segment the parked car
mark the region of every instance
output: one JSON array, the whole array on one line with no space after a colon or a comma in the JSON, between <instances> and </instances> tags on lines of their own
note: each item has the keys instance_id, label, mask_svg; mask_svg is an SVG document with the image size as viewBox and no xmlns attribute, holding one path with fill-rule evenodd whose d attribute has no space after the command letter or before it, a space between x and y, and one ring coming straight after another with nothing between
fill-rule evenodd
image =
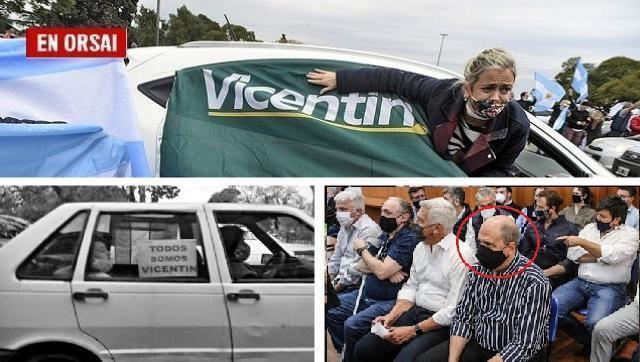
<instances>
[{"instance_id":1,"label":"parked car","mask_svg":"<svg viewBox=\"0 0 640 362\"><path fill-rule=\"evenodd\" d=\"M640 145L640 135L624 137L604 137L596 139L589 144L585 149L585 152L589 154L593 158L598 161L609 170L613 170L613 163L615 159L621 157L624 152L633 146Z\"/></svg>"},{"instance_id":2,"label":"parked car","mask_svg":"<svg viewBox=\"0 0 640 362\"><path fill-rule=\"evenodd\" d=\"M274 238L288 235L306 245L313 243L313 219L303 212L291 207L230 204L181 204L71 203L60 206L36 222L0 249L0 361L174 361L178 360L201 361L313 361L313 343L314 267L309 258L290 255ZM238 261L225 247L219 229L230 224L250 231L264 248L262 258L252 263ZM237 274L238 266L252 274L244 277Z\"/></svg>"},{"instance_id":3,"label":"parked car","mask_svg":"<svg viewBox=\"0 0 640 362\"><path fill-rule=\"evenodd\" d=\"M187 43L176 47L154 47L130 49L128 53L129 63L127 67L129 80L135 94L135 101L146 150L154 169L159 170L159 152L167 103L174 83L174 76L177 70L209 64L263 60L315 60L320 68L323 61L344 61L353 64L393 67L438 78L460 78L458 74L444 69L426 64L400 58L347 50L312 46L283 44L216 42L203 41ZM529 115L531 126L529 142L525 150L516 161L515 167L519 176L539 177L556 176L584 176L613 177L602 165L588 157L580 150L533 115ZM304 81L304 74L300 74L300 79Z\"/></svg>"},{"instance_id":4,"label":"parked car","mask_svg":"<svg viewBox=\"0 0 640 362\"><path fill-rule=\"evenodd\" d=\"M634 146L629 148L619 157L614 160L612 168L612 172L618 176L627 177L640 177L640 144Z\"/></svg>"}]
</instances>

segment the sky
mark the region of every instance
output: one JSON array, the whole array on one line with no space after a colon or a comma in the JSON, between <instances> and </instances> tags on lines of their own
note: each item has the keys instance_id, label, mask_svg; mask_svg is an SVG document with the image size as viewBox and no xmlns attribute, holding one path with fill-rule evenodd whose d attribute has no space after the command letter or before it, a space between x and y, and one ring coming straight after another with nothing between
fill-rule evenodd
<instances>
[{"instance_id":1,"label":"sky","mask_svg":"<svg viewBox=\"0 0 640 362\"><path fill-rule=\"evenodd\" d=\"M184 4L194 13L202 13L220 24L224 24L224 13L232 23L241 25L256 33L256 37L266 42L276 41L284 32L288 39L294 39L307 44L352 49L397 56L432 64L436 61L443 33L447 33L443 47L440 65L461 74L467 60L486 48L503 47L514 55L518 70L515 91L516 99L521 91L533 88L533 71L552 77L560 71L562 62L573 56L581 56L583 63L599 63L613 56L623 55L640 61L640 7L637 0L564 0L484 0L401 0L392 2L371 0L326 0L321 2L301 0L161 0L161 19L168 19L168 15ZM155 9L157 0L141 0L138 4Z\"/></svg>"}]
</instances>

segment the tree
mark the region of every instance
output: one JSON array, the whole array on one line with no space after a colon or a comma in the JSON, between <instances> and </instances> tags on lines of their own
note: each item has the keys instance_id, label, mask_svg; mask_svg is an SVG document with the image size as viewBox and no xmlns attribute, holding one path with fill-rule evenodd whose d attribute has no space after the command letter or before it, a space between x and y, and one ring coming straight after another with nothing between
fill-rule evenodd
<instances>
[{"instance_id":1,"label":"tree","mask_svg":"<svg viewBox=\"0 0 640 362\"><path fill-rule=\"evenodd\" d=\"M10 186L0 187L0 214L6 214L19 217L34 222L55 208L62 204L70 202L146 202L148 197L152 202L157 202L163 198L175 198L180 192L179 188L172 186Z\"/></svg>"},{"instance_id":2,"label":"tree","mask_svg":"<svg viewBox=\"0 0 640 362\"><path fill-rule=\"evenodd\" d=\"M138 0L29 0L31 11L22 9L21 12L28 25L49 26L115 26L128 27L131 23L137 11L137 6Z\"/></svg>"},{"instance_id":3,"label":"tree","mask_svg":"<svg viewBox=\"0 0 640 362\"><path fill-rule=\"evenodd\" d=\"M624 100L634 102L640 99L640 68L635 71L630 73L619 79L611 79L594 90L592 94L589 97L592 102L596 105L609 106L615 103L615 102Z\"/></svg>"},{"instance_id":4,"label":"tree","mask_svg":"<svg viewBox=\"0 0 640 362\"><path fill-rule=\"evenodd\" d=\"M25 7L25 0L2 0L0 3L0 32L4 33L7 30L11 27L14 27L19 24L15 14L21 13Z\"/></svg>"},{"instance_id":5,"label":"tree","mask_svg":"<svg viewBox=\"0 0 640 362\"><path fill-rule=\"evenodd\" d=\"M149 198L150 202L155 203L162 199L172 199L178 196L181 190L175 186L161 185L159 186L124 186L123 188L127 193L128 197L127 200L131 202L138 202L142 203L147 202L147 198Z\"/></svg>"},{"instance_id":6,"label":"tree","mask_svg":"<svg viewBox=\"0 0 640 362\"><path fill-rule=\"evenodd\" d=\"M139 12L135 15L133 23L129 29L129 37L130 41L134 41L139 46L155 46L156 22L156 12L152 9L141 6ZM159 35L160 45L166 42L165 37L166 39L167 24L161 20L161 25Z\"/></svg>"},{"instance_id":7,"label":"tree","mask_svg":"<svg viewBox=\"0 0 640 362\"><path fill-rule=\"evenodd\" d=\"M580 57L571 57L562 63L562 71L555 76L555 80L562 85L562 86L567 92L572 97L573 93L571 86L575 70L575 68ZM584 66L589 74L594 69L594 65L591 63L583 63ZM577 98L577 94L576 96L570 98Z\"/></svg>"},{"instance_id":8,"label":"tree","mask_svg":"<svg viewBox=\"0 0 640 362\"><path fill-rule=\"evenodd\" d=\"M234 187L228 187L218 192L213 194L210 198L208 202L213 203L235 203L239 202L238 199L241 193L241 192Z\"/></svg>"},{"instance_id":9,"label":"tree","mask_svg":"<svg viewBox=\"0 0 640 362\"><path fill-rule=\"evenodd\" d=\"M223 32L226 34L227 40L245 41L254 42L260 42L260 40L256 39L254 31L248 31L245 27L238 25L234 24L228 25L230 24L225 24L222 28ZM232 30L232 33L229 31Z\"/></svg>"},{"instance_id":10,"label":"tree","mask_svg":"<svg viewBox=\"0 0 640 362\"><path fill-rule=\"evenodd\" d=\"M166 34L166 45L179 45L190 41L203 40L227 40L226 35L218 23L213 21L203 14L195 15L184 5L177 9L177 14L170 14Z\"/></svg>"},{"instance_id":11,"label":"tree","mask_svg":"<svg viewBox=\"0 0 640 362\"><path fill-rule=\"evenodd\" d=\"M295 207L305 211L313 216L313 201L306 201L302 195L300 195L296 187L292 186L240 186L237 188L241 191L240 202L243 203L252 203L278 205L286 205Z\"/></svg>"}]
</instances>

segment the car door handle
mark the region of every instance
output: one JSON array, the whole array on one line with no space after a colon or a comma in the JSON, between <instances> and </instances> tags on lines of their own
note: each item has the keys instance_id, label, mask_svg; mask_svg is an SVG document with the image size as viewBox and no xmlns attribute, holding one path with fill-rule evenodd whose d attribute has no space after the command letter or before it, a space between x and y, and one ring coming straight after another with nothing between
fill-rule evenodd
<instances>
[{"instance_id":1,"label":"car door handle","mask_svg":"<svg viewBox=\"0 0 640 362\"><path fill-rule=\"evenodd\" d=\"M249 292L229 293L226 296L229 301L237 301L240 299L252 299L259 300L260 298L260 294L250 291Z\"/></svg>"},{"instance_id":2,"label":"car door handle","mask_svg":"<svg viewBox=\"0 0 640 362\"><path fill-rule=\"evenodd\" d=\"M73 292L72 296L74 300L83 301L87 298L101 298L105 300L107 300L109 295L108 294L108 293L100 289L89 289L85 292Z\"/></svg>"}]
</instances>

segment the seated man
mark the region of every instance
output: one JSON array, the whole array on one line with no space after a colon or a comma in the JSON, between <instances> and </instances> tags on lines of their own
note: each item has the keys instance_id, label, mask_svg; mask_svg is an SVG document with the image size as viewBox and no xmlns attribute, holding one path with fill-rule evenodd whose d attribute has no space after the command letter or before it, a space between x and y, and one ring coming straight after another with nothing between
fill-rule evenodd
<instances>
[{"instance_id":1,"label":"seated man","mask_svg":"<svg viewBox=\"0 0 640 362\"><path fill-rule=\"evenodd\" d=\"M624 224L627 213L627 204L618 197L611 196L602 200L597 207L596 222L586 225L577 236L561 237L569 248L567 257L578 264L578 277L556 289L553 293L558 302L558 310L559 326L567 331L569 335L584 346L591 346L591 332L598 321L620 308L627 301L626 284L630 281L632 265L636 257L639 243L637 230ZM570 312L587 306L586 326L571 316Z\"/></svg>"},{"instance_id":2,"label":"seated man","mask_svg":"<svg viewBox=\"0 0 640 362\"><path fill-rule=\"evenodd\" d=\"M475 214L471 220L471 224L473 228L474 235L478 235L483 222L490 217L497 215L511 215L506 209L500 208L490 208L479 211L481 212ZM489 206L496 206L496 194L494 188L488 187L482 187L477 190L475 197L477 208L480 209ZM476 240L469 244L474 252L477 250L477 237Z\"/></svg>"},{"instance_id":3,"label":"seated man","mask_svg":"<svg viewBox=\"0 0 640 362\"><path fill-rule=\"evenodd\" d=\"M250 265L244 262L246 261L250 255L250 247L244 241L244 232L239 226L222 226L220 230L229 262L231 275L234 280L246 278L258 278L258 273L250 267Z\"/></svg>"},{"instance_id":4,"label":"seated man","mask_svg":"<svg viewBox=\"0 0 640 362\"><path fill-rule=\"evenodd\" d=\"M447 200L455 208L457 217L453 229L453 234L457 236L459 231L460 240L469 243L466 245L475 245L475 233L469 222L463 222L472 212L469 204L465 203L465 190L461 187L448 187L443 190L443 198Z\"/></svg>"},{"instance_id":5,"label":"seated man","mask_svg":"<svg viewBox=\"0 0 640 362\"><path fill-rule=\"evenodd\" d=\"M340 293L350 289L357 288L360 282L360 276L351 272L356 266L360 258L353 249L353 241L357 239L361 239L369 243L375 243L381 233L380 227L365 213L365 201L363 195L354 189L348 189L339 193L334 197L336 212L336 217L340 225L339 231L337 235L337 244L334 252L328 262L328 268L330 279L336 292Z\"/></svg>"},{"instance_id":6,"label":"seated man","mask_svg":"<svg viewBox=\"0 0 640 362\"><path fill-rule=\"evenodd\" d=\"M411 205L398 197L390 197L382 206L379 224L383 232L379 239L379 245L366 244L363 240L358 239L353 242L353 248L362 259L359 265L362 272L371 274L365 276L362 294L358 302L359 289L340 294L340 306L329 310L325 317L327 329L338 352L344 348L344 360L349 362L354 360L353 348L356 342L370 330L371 322L374 318L388 313L393 306L398 292L403 284L391 282L390 278L399 272L409 273L412 260L412 254L417 243L416 236L408 227L412 220Z\"/></svg>"},{"instance_id":7,"label":"seated man","mask_svg":"<svg viewBox=\"0 0 640 362\"><path fill-rule=\"evenodd\" d=\"M637 336L640 331L640 323L639 302L640 288L636 290L636 296L633 302L623 307L612 314L600 320L595 326L591 343L591 361L609 361L612 357L612 344L617 340L624 337L635 335Z\"/></svg>"},{"instance_id":8,"label":"seated man","mask_svg":"<svg viewBox=\"0 0 640 362\"><path fill-rule=\"evenodd\" d=\"M419 356L415 361L488 361L492 362L505 361L544 361L544 349L548 338L551 286L540 267L534 264L524 269L529 260L518 252L519 229L511 217L502 215L489 218L483 223L478 236L478 250L476 256L480 264L474 267L485 276L470 272L459 303L456 308L456 314L451 325L451 336L449 341L444 342Z\"/></svg>"},{"instance_id":9,"label":"seated man","mask_svg":"<svg viewBox=\"0 0 640 362\"><path fill-rule=\"evenodd\" d=\"M382 323L385 328L390 328L390 333L383 339L372 333L366 335L358 341L355 347L356 361L403 361L410 362L421 353L448 339L449 335L449 326L455 313L456 304L468 270L459 258L456 246L456 237L453 233L453 226L456 221L456 213L454 207L444 198L421 201L416 223L421 227L421 234L417 237L422 240L414 250L409 279L398 293L398 298L394 307L388 314L378 317L373 321ZM468 245L461 243L460 250L467 262L475 265L476 259Z\"/></svg>"},{"instance_id":10,"label":"seated man","mask_svg":"<svg viewBox=\"0 0 640 362\"><path fill-rule=\"evenodd\" d=\"M561 236L578 235L578 229L574 224L567 221L564 216L558 214L563 201L557 192L543 190L538 195L535 209L536 221L526 227L523 239L518 250L527 258L532 259L536 248L537 238L533 228L537 229L540 240L540 246L535 263L542 268L545 274L549 279L554 289L572 279L575 274L575 264L567 258L567 247L563 240L557 238Z\"/></svg>"},{"instance_id":11,"label":"seated man","mask_svg":"<svg viewBox=\"0 0 640 362\"><path fill-rule=\"evenodd\" d=\"M113 263L110 257L109 250L103 241L94 241L92 247L90 260L87 266L87 276L91 278L108 278L110 277L109 273L113 267ZM70 277L73 270L73 264L61 268L55 271L52 276L57 277Z\"/></svg>"}]
</instances>

